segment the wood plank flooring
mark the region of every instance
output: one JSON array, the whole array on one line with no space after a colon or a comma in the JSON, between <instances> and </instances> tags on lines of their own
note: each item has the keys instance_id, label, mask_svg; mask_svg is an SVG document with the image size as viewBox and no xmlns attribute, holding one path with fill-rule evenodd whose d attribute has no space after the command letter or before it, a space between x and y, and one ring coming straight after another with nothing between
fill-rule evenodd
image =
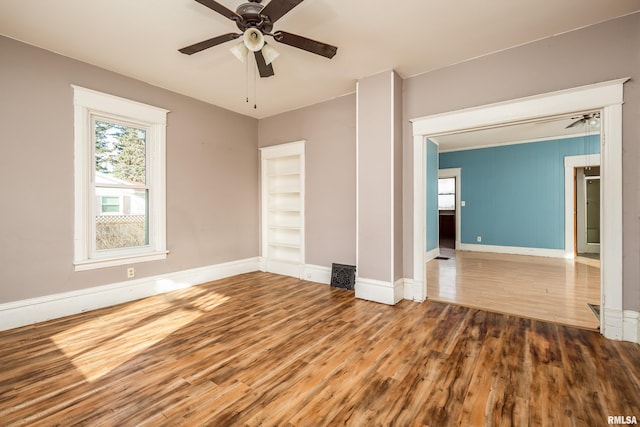
<instances>
[{"instance_id":1,"label":"wood plank flooring","mask_svg":"<svg viewBox=\"0 0 640 427\"><path fill-rule=\"evenodd\" d=\"M598 329L599 321L587 304L600 304L600 274L599 261L587 259L571 260L533 256L512 255L463 251L448 252L449 260L432 260L427 263L427 295L429 299L442 302L458 304L508 314L512 314L589 329Z\"/></svg>"},{"instance_id":2,"label":"wood plank flooring","mask_svg":"<svg viewBox=\"0 0 640 427\"><path fill-rule=\"evenodd\" d=\"M0 425L191 426L269 425L273 426L374 425L425 426L606 426L608 415L634 415L640 418L640 345L606 340L596 332L429 301L422 303L403 301L393 307L355 299L353 292L266 273L250 273L164 295L0 333Z\"/></svg>"}]
</instances>

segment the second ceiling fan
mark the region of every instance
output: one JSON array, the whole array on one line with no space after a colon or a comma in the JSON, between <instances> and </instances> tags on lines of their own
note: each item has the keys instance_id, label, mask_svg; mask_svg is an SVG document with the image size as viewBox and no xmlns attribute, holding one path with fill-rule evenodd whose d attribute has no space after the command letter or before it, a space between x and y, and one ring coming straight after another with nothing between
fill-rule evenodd
<instances>
[{"instance_id":1,"label":"second ceiling fan","mask_svg":"<svg viewBox=\"0 0 640 427\"><path fill-rule=\"evenodd\" d=\"M265 6L261 5L262 0L252 0L239 6L235 12L213 0L195 0L199 3L234 21L241 33L228 33L179 49L181 53L190 55L231 40L242 38L241 42L232 48L232 53L244 62L249 51L253 51L261 78L275 75L271 62L278 56L277 52L266 43L265 36L271 36L275 41L329 58L335 56L337 47L283 31L276 31L272 33L274 23L304 0L272 0Z\"/></svg>"}]
</instances>

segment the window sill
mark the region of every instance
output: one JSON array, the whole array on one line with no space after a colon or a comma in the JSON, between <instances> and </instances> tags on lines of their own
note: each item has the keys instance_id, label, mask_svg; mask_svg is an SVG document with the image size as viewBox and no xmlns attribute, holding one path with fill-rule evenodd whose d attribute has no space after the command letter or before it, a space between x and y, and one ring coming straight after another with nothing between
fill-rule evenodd
<instances>
[{"instance_id":1,"label":"window sill","mask_svg":"<svg viewBox=\"0 0 640 427\"><path fill-rule=\"evenodd\" d=\"M150 261L163 260L167 257L168 251L163 251L161 252L154 252L142 254L138 254L114 258L100 259L94 259L78 261L74 261L74 271L84 271L102 268L124 265Z\"/></svg>"}]
</instances>

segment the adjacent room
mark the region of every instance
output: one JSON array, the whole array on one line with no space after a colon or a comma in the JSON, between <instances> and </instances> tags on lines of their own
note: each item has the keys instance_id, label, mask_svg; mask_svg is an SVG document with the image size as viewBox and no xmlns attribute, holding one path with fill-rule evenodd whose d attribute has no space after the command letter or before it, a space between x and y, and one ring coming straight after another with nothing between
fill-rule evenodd
<instances>
[{"instance_id":1,"label":"adjacent room","mask_svg":"<svg viewBox=\"0 0 640 427\"><path fill-rule=\"evenodd\" d=\"M428 139L438 150L437 222L428 219L427 242L428 298L594 329L599 328L600 274L599 250L600 194L599 189L600 167L600 112L589 112L570 116L435 137ZM438 237L429 240L429 231Z\"/></svg>"},{"instance_id":2,"label":"adjacent room","mask_svg":"<svg viewBox=\"0 0 640 427\"><path fill-rule=\"evenodd\" d=\"M496 1L487 2L282 0L62 1L4 0L0 3L0 185L4 208L0 236L0 425L220 426L427 425L447 426L635 424L640 416L640 54L640 0Z\"/></svg>"}]
</instances>

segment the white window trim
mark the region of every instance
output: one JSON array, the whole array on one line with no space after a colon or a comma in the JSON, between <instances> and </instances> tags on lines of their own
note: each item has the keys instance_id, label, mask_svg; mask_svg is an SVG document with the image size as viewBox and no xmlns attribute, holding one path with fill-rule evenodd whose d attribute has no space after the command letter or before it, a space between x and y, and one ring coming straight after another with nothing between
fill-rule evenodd
<instances>
[{"instance_id":1,"label":"white window trim","mask_svg":"<svg viewBox=\"0 0 640 427\"><path fill-rule=\"evenodd\" d=\"M74 220L74 261L75 271L81 271L140 262L165 259L167 254L166 245L166 117L169 110L156 107L77 86L72 84L74 92L74 179L75 197ZM92 227L90 222L93 199L91 177L93 176L92 119L94 115L117 118L121 120L145 124L150 130L148 141L149 146L148 179L150 183L149 228L149 245L99 257L92 255L91 246Z\"/></svg>"}]
</instances>

